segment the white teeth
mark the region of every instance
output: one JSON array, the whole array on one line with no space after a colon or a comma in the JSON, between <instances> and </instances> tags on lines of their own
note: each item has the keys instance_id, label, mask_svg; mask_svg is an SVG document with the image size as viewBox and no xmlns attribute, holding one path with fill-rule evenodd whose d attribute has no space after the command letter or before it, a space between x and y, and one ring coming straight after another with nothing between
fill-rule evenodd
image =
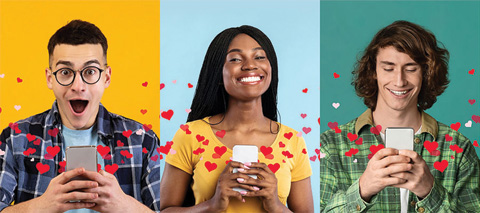
<instances>
[{"instance_id":1,"label":"white teeth","mask_svg":"<svg viewBox=\"0 0 480 213\"><path fill-rule=\"evenodd\" d=\"M260 76L255 76L251 77L245 77L240 79L240 82L252 82L259 81L261 80Z\"/></svg>"},{"instance_id":2,"label":"white teeth","mask_svg":"<svg viewBox=\"0 0 480 213\"><path fill-rule=\"evenodd\" d=\"M406 89L405 91L399 91L389 90L396 95L402 95L407 93Z\"/></svg>"}]
</instances>

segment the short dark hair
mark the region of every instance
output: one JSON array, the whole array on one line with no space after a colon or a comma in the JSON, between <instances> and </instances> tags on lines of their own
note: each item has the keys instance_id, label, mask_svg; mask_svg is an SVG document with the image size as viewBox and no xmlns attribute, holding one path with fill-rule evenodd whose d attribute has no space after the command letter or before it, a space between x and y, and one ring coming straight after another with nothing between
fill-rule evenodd
<instances>
[{"instance_id":1,"label":"short dark hair","mask_svg":"<svg viewBox=\"0 0 480 213\"><path fill-rule=\"evenodd\" d=\"M66 25L57 30L51 37L49 40L47 48L48 48L49 57L51 57L53 53L55 46L59 44L79 45L82 44L100 44L102 47L105 58L106 58L108 46L107 39L98 27L93 24L86 21L78 20L72 20Z\"/></svg>"},{"instance_id":2,"label":"short dark hair","mask_svg":"<svg viewBox=\"0 0 480 213\"><path fill-rule=\"evenodd\" d=\"M223 84L223 68L226 58L228 48L232 40L239 34L245 34L251 37L263 48L270 63L272 71L272 76L270 85L266 92L261 96L263 112L264 116L272 120L277 121L277 97L278 75L278 68L276 54L273 46L270 40L263 32L256 28L248 25L244 25L239 27L228 28L217 35L211 43L206 53L202 67L199 76L195 93L191 107L191 111L188 116L187 122L193 121L225 112L228 102L228 96Z\"/></svg>"},{"instance_id":3,"label":"short dark hair","mask_svg":"<svg viewBox=\"0 0 480 213\"><path fill-rule=\"evenodd\" d=\"M407 54L417 63L421 66L422 74L422 86L418 98L417 106L421 110L425 110L431 107L436 101L438 96L442 94L449 84L448 75L448 66L449 52L444 46L440 47L441 42L437 42L434 34L418 25L410 22L401 20L402 21L396 21L379 31L374 37L370 43L363 52L363 56L357 61L354 71L352 72L353 76L352 84L355 88L357 95L363 98L366 106L375 111L378 93L378 87L376 77L376 59L379 49L390 46L394 47L398 51Z\"/></svg>"}]
</instances>

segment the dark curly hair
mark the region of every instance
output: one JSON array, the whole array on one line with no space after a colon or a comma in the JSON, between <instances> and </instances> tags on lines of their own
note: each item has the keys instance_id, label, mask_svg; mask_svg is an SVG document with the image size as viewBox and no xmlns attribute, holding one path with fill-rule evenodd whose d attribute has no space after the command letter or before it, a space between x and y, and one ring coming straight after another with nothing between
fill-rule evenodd
<instances>
[{"instance_id":1,"label":"dark curly hair","mask_svg":"<svg viewBox=\"0 0 480 213\"><path fill-rule=\"evenodd\" d=\"M421 110L425 110L431 107L436 101L438 96L442 94L449 84L448 73L448 65L449 53L441 43L437 41L434 35L429 31L416 24L406 21L396 21L379 31L374 37L370 43L363 52L363 56L357 61L354 71L352 71L353 77L352 84L355 88L357 95L363 98L366 106L374 111L376 106L378 94L378 87L376 77L376 59L379 49L392 46L398 51L407 54L417 63L421 66L422 74L422 86L418 98L417 107Z\"/></svg>"}]
</instances>

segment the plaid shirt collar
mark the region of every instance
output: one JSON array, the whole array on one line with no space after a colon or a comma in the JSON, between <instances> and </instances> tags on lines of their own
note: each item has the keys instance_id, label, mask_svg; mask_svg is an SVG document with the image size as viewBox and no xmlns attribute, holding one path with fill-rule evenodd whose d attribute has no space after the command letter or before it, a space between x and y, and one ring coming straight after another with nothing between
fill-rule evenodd
<instances>
[{"instance_id":1,"label":"plaid shirt collar","mask_svg":"<svg viewBox=\"0 0 480 213\"><path fill-rule=\"evenodd\" d=\"M438 129L438 125L436 120L431 116L423 111L422 112L422 126L421 133L425 132L429 134L433 137L434 141L437 139ZM367 125L374 126L372 112L370 108L368 108L364 113L359 116L355 125L355 133L358 135L360 131L363 127Z\"/></svg>"},{"instance_id":2,"label":"plaid shirt collar","mask_svg":"<svg viewBox=\"0 0 480 213\"><path fill-rule=\"evenodd\" d=\"M111 116L110 114L104 106L100 103L98 112L97 117L95 122L97 133L98 131L99 138L108 138L113 139L114 135L114 130L112 129ZM56 99L52 105L52 108L47 117L46 123L51 125L56 128L61 129L62 127L62 122L57 103ZM101 140L105 143L108 147L110 140Z\"/></svg>"}]
</instances>

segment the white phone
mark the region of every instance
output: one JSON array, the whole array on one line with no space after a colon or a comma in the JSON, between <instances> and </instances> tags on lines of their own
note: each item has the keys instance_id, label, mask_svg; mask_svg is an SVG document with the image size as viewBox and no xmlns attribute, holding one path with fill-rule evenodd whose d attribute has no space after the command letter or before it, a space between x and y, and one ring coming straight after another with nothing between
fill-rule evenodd
<instances>
[{"instance_id":1,"label":"white phone","mask_svg":"<svg viewBox=\"0 0 480 213\"><path fill-rule=\"evenodd\" d=\"M394 148L400 150L404 149L409 150L413 150L414 148L414 132L413 128L405 127L387 127L385 131L385 143L387 148Z\"/></svg>"},{"instance_id":2,"label":"white phone","mask_svg":"<svg viewBox=\"0 0 480 213\"><path fill-rule=\"evenodd\" d=\"M243 163L250 162L258 162L258 147L254 145L235 145L233 148L233 153L232 160L235 161ZM247 191L246 189L240 188L233 188L234 191ZM257 175L248 175L251 177L255 179L257 179ZM234 167L233 172L234 173L238 172L236 167L235 169Z\"/></svg>"},{"instance_id":3,"label":"white phone","mask_svg":"<svg viewBox=\"0 0 480 213\"><path fill-rule=\"evenodd\" d=\"M66 171L68 171L81 167L85 168L86 171L92 171L96 172L97 170L97 154L96 146L92 145L88 145L90 146L70 146L66 148ZM72 178L72 180L76 180L83 179L80 177L74 177L76 178Z\"/></svg>"}]
</instances>

